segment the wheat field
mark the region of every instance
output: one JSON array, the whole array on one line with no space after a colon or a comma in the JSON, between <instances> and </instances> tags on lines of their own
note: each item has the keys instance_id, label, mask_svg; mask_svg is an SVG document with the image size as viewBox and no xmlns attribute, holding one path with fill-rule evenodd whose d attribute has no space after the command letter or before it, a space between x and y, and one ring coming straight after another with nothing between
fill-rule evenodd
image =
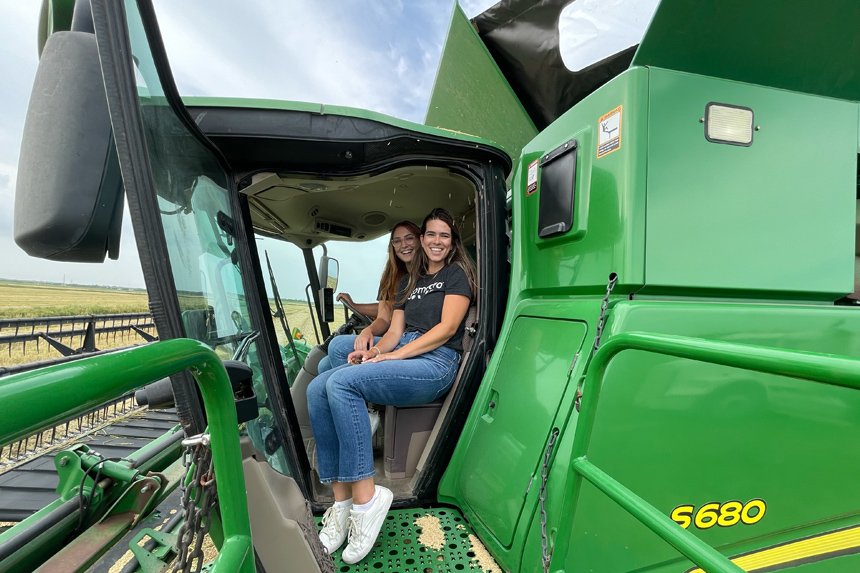
<instances>
[{"instance_id":1,"label":"wheat field","mask_svg":"<svg viewBox=\"0 0 860 573\"><path fill-rule=\"evenodd\" d=\"M148 312L146 291L140 290L76 286L49 285L0 281L0 318L32 318L52 316L77 316ZM0 367L59 358L61 354L42 339L36 342L0 344ZM298 330L306 341L313 346L317 341L307 303L295 301L283 301L288 326L293 331ZM96 338L96 347L101 350L145 343L141 336L130 329L124 332L99 334ZM287 345L287 337L278 318L272 317L280 345ZM81 337L60 339L65 345L79 349L83 344ZM329 324L333 330L343 323L343 311L336 308L336 322ZM14 329L0 329L0 336L16 334ZM86 328L86 322L74 324L77 329ZM275 304L270 300L270 307L274 312ZM66 325L64 329L72 329L72 325ZM58 327L52 327L51 332L55 332ZM36 332L45 329L37 327ZM29 328L23 332L29 333Z\"/></svg>"},{"instance_id":2,"label":"wheat field","mask_svg":"<svg viewBox=\"0 0 860 573\"><path fill-rule=\"evenodd\" d=\"M0 318L15 318L57 316L72 316L79 315L148 312L146 292L142 290L36 284L30 283L0 282Z\"/></svg>"}]
</instances>

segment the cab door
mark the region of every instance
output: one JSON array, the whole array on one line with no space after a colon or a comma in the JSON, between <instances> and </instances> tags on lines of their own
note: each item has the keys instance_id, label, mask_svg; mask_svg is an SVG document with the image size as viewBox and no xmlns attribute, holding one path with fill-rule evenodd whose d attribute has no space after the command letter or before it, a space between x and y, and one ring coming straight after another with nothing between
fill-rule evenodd
<instances>
[{"instance_id":1,"label":"cab door","mask_svg":"<svg viewBox=\"0 0 860 573\"><path fill-rule=\"evenodd\" d=\"M271 336L253 336L271 330L271 317L263 315L256 268L251 264L254 245L247 224L247 216L237 198L229 166L191 120L176 90L150 2L130 0L123 3L93 1L92 7L113 132L138 247L154 315L163 337L181 336L199 339L228 360L250 341L250 349L241 357L252 367L254 387L260 409L259 417L247 423L247 432L258 451L264 452L270 465L283 474L292 475L304 488L306 471L300 466L280 394L288 384Z\"/></svg>"}]
</instances>

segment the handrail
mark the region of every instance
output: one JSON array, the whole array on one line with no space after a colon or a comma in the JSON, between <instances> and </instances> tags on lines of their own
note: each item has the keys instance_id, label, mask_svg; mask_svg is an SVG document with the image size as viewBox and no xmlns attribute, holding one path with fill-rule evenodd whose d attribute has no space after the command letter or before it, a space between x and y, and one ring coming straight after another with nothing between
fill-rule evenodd
<instances>
[{"instance_id":1,"label":"handrail","mask_svg":"<svg viewBox=\"0 0 860 573\"><path fill-rule=\"evenodd\" d=\"M744 571L715 549L670 519L653 506L582 456L572 461L572 469L585 478L635 518L708 573L743 573Z\"/></svg>"},{"instance_id":2,"label":"handrail","mask_svg":"<svg viewBox=\"0 0 860 573\"><path fill-rule=\"evenodd\" d=\"M216 481L219 485L219 501L225 541L215 562L214 571L235 571L251 573L255 570L251 549L251 535L238 435L238 425L232 389L224 367L216 354L202 342L186 339L174 339L49 367L42 370L17 374L0 379L0 404L4 404L4 415L0 417L0 443L7 443L43 427L48 427L73 413L83 412L116 396L189 368L200 388L208 419L210 439Z\"/></svg>"},{"instance_id":3,"label":"handrail","mask_svg":"<svg viewBox=\"0 0 860 573\"><path fill-rule=\"evenodd\" d=\"M841 356L679 336L630 332L615 335L608 339L595 355L586 375L581 410L571 451L572 493L563 503L562 514L571 516L561 524L558 539L568 539L582 482L585 478L651 530L704 570L719 573L740 573L744 571L717 551L677 524L650 504L591 463L586 456L593 429L594 421L607 367L614 356L624 350L639 350L766 373L785 376L860 390L860 360ZM563 559L563 554L553 557L553 562Z\"/></svg>"}]
</instances>

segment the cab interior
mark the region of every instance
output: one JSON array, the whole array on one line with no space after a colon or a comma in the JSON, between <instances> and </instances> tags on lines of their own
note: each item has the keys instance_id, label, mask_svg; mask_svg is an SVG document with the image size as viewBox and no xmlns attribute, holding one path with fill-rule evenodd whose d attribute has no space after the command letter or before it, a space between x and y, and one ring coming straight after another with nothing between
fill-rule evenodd
<instances>
[{"instance_id":1,"label":"cab interior","mask_svg":"<svg viewBox=\"0 0 860 573\"><path fill-rule=\"evenodd\" d=\"M303 250L341 241L366 242L388 235L393 225L406 219L420 225L425 215L438 205L447 208L457 222L464 242L477 263L484 256L478 240L477 185L469 173L441 164L406 162L378 172L339 177L316 174L303 174L262 171L252 175L240 192L247 200L255 233L284 241ZM467 318L461 367L449 393L437 402L408 408L380 405L368 406L381 420L373 436L377 482L390 488L399 499L415 498L415 484L420 481L440 436L450 434L442 431L455 397L460 396L461 406L471 400L461 389L461 380L476 367L471 358L480 312L480 300L477 296ZM313 348L295 379L289 380L291 398L311 472L315 501L324 504L332 499L330 487L321 485L316 476L315 442L308 415L306 395L307 386L316 375L319 362L327 353L325 340ZM325 338L359 332L369 323L358 313ZM372 248L386 249L377 241ZM316 311L316 320L322 320L323 314ZM377 254L384 261L385 251ZM316 269L309 266L310 275Z\"/></svg>"}]
</instances>

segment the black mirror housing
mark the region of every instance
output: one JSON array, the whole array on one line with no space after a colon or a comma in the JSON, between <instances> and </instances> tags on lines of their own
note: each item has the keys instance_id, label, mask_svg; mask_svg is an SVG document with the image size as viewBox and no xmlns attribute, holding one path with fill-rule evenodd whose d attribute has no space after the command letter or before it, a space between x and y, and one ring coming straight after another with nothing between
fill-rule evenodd
<instances>
[{"instance_id":1,"label":"black mirror housing","mask_svg":"<svg viewBox=\"0 0 860 573\"><path fill-rule=\"evenodd\" d=\"M333 289L331 288L325 287L320 289L320 293L321 317L324 322L329 323L334 321L334 308Z\"/></svg>"},{"instance_id":2,"label":"black mirror housing","mask_svg":"<svg viewBox=\"0 0 860 573\"><path fill-rule=\"evenodd\" d=\"M24 129L17 180L14 217L14 237L17 244L31 256L60 261L83 262L103 262L106 255L113 259L118 258L123 206L123 187L103 84L95 35L83 32L56 32L49 37L44 47L34 83Z\"/></svg>"}]
</instances>

